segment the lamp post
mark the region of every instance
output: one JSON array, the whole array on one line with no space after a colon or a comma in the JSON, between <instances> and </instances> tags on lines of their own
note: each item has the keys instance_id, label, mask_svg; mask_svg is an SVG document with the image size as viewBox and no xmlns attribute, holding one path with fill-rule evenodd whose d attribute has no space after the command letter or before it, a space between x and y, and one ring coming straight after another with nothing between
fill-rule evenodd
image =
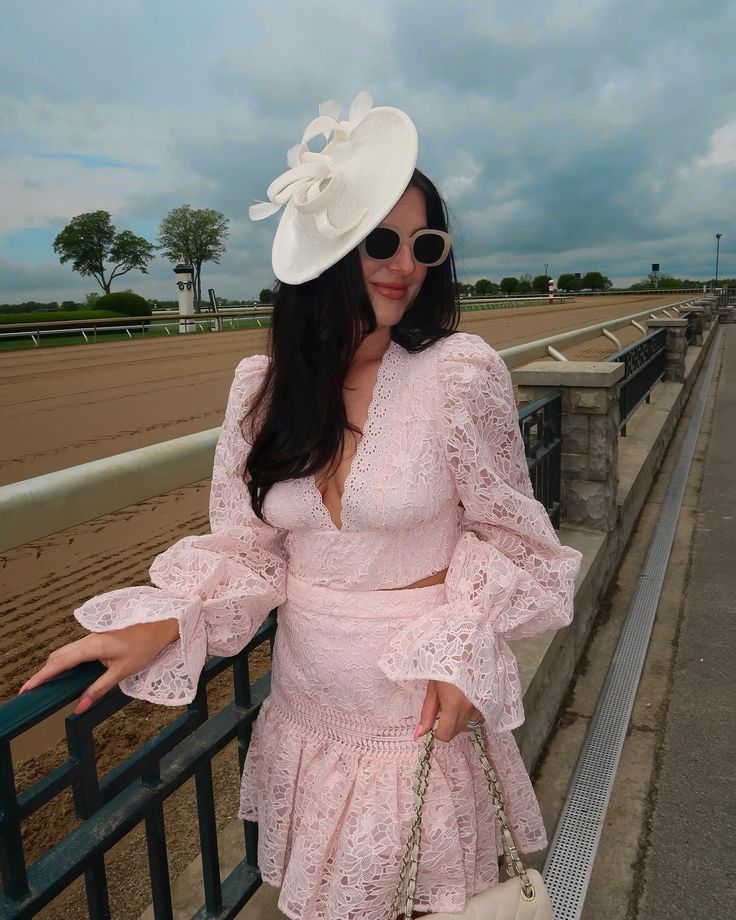
<instances>
[{"instance_id":1,"label":"lamp post","mask_svg":"<svg viewBox=\"0 0 736 920\"><path fill-rule=\"evenodd\" d=\"M715 287L719 286L718 285L719 255L720 239L723 233L716 233L715 235L717 243L716 259L715 278Z\"/></svg>"}]
</instances>

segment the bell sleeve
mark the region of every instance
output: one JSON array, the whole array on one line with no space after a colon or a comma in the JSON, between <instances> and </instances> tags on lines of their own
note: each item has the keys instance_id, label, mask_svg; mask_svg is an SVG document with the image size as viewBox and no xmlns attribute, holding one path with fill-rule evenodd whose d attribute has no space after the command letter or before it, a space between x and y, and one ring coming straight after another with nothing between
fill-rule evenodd
<instances>
[{"instance_id":1,"label":"bell sleeve","mask_svg":"<svg viewBox=\"0 0 736 920\"><path fill-rule=\"evenodd\" d=\"M89 600L74 612L76 619L89 631L102 632L141 623L177 619L180 637L166 647L145 669L121 681L119 686L128 696L166 705L182 705L193 701L206 655L234 655L246 645L272 608L285 600L284 532L261 521L253 512L248 491L242 476L251 438L245 439L243 420L250 403L264 376L268 359L259 355L244 359L237 368L215 454L210 499L210 534L184 537L156 558L149 569L152 586L130 587L105 593Z\"/></svg>"},{"instance_id":2,"label":"bell sleeve","mask_svg":"<svg viewBox=\"0 0 736 920\"><path fill-rule=\"evenodd\" d=\"M431 610L395 634L380 663L385 673L394 680L433 679L452 683L478 708L491 732L507 731L523 723L522 694L516 660L507 641L557 629L572 622L575 580L583 557L578 551L561 544L543 506L534 498L508 369L497 353L478 336L459 333L447 339L438 362L438 425L463 511L462 531L451 559L446 580L447 603Z\"/></svg>"}]
</instances>

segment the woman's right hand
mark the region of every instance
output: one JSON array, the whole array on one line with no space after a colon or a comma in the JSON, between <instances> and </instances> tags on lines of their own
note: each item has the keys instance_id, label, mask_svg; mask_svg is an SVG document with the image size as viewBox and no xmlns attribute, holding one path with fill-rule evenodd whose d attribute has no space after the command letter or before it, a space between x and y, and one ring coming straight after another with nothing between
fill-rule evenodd
<instances>
[{"instance_id":1,"label":"woman's right hand","mask_svg":"<svg viewBox=\"0 0 736 920\"><path fill-rule=\"evenodd\" d=\"M52 651L43 667L29 678L19 690L19 694L34 688L83 662L99 660L106 668L105 673L84 691L75 709L75 714L81 714L122 680L144 669L164 648L179 636L177 619L168 619L163 621L143 623L101 633L92 633Z\"/></svg>"}]
</instances>

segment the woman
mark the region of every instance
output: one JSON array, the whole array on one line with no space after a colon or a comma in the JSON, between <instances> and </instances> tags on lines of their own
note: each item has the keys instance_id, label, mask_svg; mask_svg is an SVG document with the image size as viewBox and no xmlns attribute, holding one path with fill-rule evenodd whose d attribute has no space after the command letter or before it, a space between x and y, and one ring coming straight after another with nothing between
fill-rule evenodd
<instances>
[{"instance_id":1,"label":"woman","mask_svg":"<svg viewBox=\"0 0 736 920\"><path fill-rule=\"evenodd\" d=\"M277 278L270 361L262 355L244 359L237 368L215 457L211 498L211 535L183 538L153 562L150 587L123 589L93 598L74 613L92 634L55 652L24 690L84 660L100 658L108 671L82 695L80 712L117 683L131 696L171 705L191 701L206 654L234 654L246 644L272 607L280 606L270 694L257 720L243 776L240 817L259 821L259 864L264 880L280 887L279 908L295 920L386 920L413 811L412 782L422 736L437 722L432 774L423 815L422 850L415 903L420 912L461 911L470 895L496 884L500 843L485 779L467 731L481 719L505 798L509 824L521 851L543 848L547 842L536 800L511 733L523 720L519 679L507 640L568 624L580 554L561 545L542 506L533 499L508 372L495 351L478 337L456 332L455 276L444 204L431 182L415 169L417 147L415 127L402 111L376 107L361 93L343 123L327 103L288 157L291 169L269 187L270 202L250 209L256 220L287 204L274 240L273 261ZM331 137L321 153L311 152L307 144L320 132Z\"/></svg>"}]
</instances>

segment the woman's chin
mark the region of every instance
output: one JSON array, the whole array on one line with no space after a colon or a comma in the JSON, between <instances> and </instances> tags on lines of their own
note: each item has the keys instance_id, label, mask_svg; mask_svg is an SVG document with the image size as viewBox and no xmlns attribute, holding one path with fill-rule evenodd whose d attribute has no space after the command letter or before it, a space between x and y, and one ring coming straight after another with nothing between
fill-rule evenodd
<instances>
[{"instance_id":1,"label":"woman's chin","mask_svg":"<svg viewBox=\"0 0 736 920\"><path fill-rule=\"evenodd\" d=\"M378 326L394 326L400 322L408 306L403 301L395 303L389 303L385 302L378 304L373 301L373 307L376 320Z\"/></svg>"}]
</instances>

